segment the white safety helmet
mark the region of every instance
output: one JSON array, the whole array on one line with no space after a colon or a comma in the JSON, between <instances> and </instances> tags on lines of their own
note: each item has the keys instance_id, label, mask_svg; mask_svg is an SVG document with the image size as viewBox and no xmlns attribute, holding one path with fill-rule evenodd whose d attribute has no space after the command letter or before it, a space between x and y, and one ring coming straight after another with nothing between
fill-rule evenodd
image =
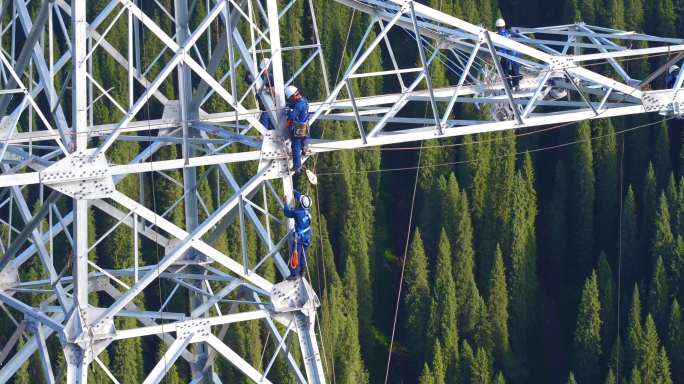
<instances>
[{"instance_id":1,"label":"white safety helmet","mask_svg":"<svg viewBox=\"0 0 684 384\"><path fill-rule=\"evenodd\" d=\"M306 209L309 209L311 206L311 200L309 196L307 195L302 194L300 197L299 201L302 207Z\"/></svg>"},{"instance_id":2,"label":"white safety helmet","mask_svg":"<svg viewBox=\"0 0 684 384\"><path fill-rule=\"evenodd\" d=\"M286 98L288 99L297 93L298 93L298 88L292 85L290 85L286 87L284 91Z\"/></svg>"},{"instance_id":3,"label":"white safety helmet","mask_svg":"<svg viewBox=\"0 0 684 384\"><path fill-rule=\"evenodd\" d=\"M496 20L495 25L498 28L502 28L506 26L506 23L504 19L500 18Z\"/></svg>"},{"instance_id":4,"label":"white safety helmet","mask_svg":"<svg viewBox=\"0 0 684 384\"><path fill-rule=\"evenodd\" d=\"M672 65L669 69L668 73L671 74L676 71L680 69L679 68L677 65Z\"/></svg>"},{"instance_id":5,"label":"white safety helmet","mask_svg":"<svg viewBox=\"0 0 684 384\"><path fill-rule=\"evenodd\" d=\"M269 59L268 59L264 57L260 62L260 63L259 67L260 71L264 71L267 67L269 63Z\"/></svg>"}]
</instances>

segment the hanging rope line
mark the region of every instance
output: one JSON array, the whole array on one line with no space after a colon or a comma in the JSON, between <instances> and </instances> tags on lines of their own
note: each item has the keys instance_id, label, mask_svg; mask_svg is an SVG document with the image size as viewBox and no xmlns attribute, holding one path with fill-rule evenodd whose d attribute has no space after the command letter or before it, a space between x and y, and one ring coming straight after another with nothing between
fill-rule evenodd
<instances>
[{"instance_id":1,"label":"hanging rope line","mask_svg":"<svg viewBox=\"0 0 684 384\"><path fill-rule=\"evenodd\" d=\"M418 156L417 165L415 168L414 184L406 236L403 257L401 260L401 271L396 301L390 342L384 383L387 384L388 382L390 368L397 321L405 272L405 268L409 245L415 202L417 191L417 187L419 176L420 164L422 157L422 150L420 150Z\"/></svg>"},{"instance_id":2,"label":"hanging rope line","mask_svg":"<svg viewBox=\"0 0 684 384\"><path fill-rule=\"evenodd\" d=\"M624 196L623 186L624 180L624 160L625 154L624 135L621 138L621 153L619 167L619 198L618 245L618 266L617 291L616 322L616 332L619 341L620 339L621 311L622 279L622 226L623 218ZM621 372L620 374L621 350L621 344L618 340L616 353L616 384L620 384Z\"/></svg>"}]
</instances>

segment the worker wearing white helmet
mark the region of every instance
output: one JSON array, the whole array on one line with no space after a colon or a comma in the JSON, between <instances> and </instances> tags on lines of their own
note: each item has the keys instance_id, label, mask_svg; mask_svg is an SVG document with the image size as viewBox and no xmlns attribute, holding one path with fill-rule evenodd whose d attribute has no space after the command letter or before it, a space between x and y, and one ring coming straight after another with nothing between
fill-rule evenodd
<instances>
[{"instance_id":1,"label":"worker wearing white helmet","mask_svg":"<svg viewBox=\"0 0 684 384\"><path fill-rule=\"evenodd\" d=\"M512 88L517 89L521 78L520 71L520 64L505 57L501 57L500 61L504 75ZM496 20L495 25L497 29L497 34L507 38L512 38L511 32L506 29L506 23L504 19L500 18ZM501 49L501 52L510 56L518 56L518 52L508 49Z\"/></svg>"},{"instance_id":2,"label":"worker wearing white helmet","mask_svg":"<svg viewBox=\"0 0 684 384\"><path fill-rule=\"evenodd\" d=\"M285 88L285 96L287 100L287 108L286 112L288 123L288 127L290 135L293 160L293 171L298 172L302 166L301 158L303 153L307 151L309 136L309 126L308 122L309 112L309 107L308 100L301 95L297 87L290 85Z\"/></svg>"},{"instance_id":3,"label":"worker wearing white helmet","mask_svg":"<svg viewBox=\"0 0 684 384\"><path fill-rule=\"evenodd\" d=\"M680 74L680 67L676 65L672 65L668 70L668 74L666 78L666 84L667 88L673 88L676 84L678 77Z\"/></svg>"},{"instance_id":4,"label":"worker wearing white helmet","mask_svg":"<svg viewBox=\"0 0 684 384\"><path fill-rule=\"evenodd\" d=\"M286 203L283 209L285 217L290 218L294 220L294 229L293 238L290 244L290 256L288 266L290 273L289 279L294 279L302 276L306 269L307 263L306 255L311 242L312 235L311 224L311 215L310 213L311 201L310 197L294 189L294 197L299 204L295 204L291 209Z\"/></svg>"}]
</instances>

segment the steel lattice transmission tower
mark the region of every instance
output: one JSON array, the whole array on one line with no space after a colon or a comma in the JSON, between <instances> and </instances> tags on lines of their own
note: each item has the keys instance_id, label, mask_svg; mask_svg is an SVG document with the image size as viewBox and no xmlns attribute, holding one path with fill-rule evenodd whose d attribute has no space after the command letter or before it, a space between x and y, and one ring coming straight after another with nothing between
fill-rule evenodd
<instances>
[{"instance_id":1,"label":"steel lattice transmission tower","mask_svg":"<svg viewBox=\"0 0 684 384\"><path fill-rule=\"evenodd\" d=\"M98 365L116 383L100 356L113 342L154 335L167 345L166 354L147 376L146 383L158 383L179 358L189 362L194 382L221 382L212 365L216 358L224 358L255 382L266 382L275 357L267 356L260 372L223 341L231 323L259 321L299 382L322 383L326 380L314 322L319 301L307 280L275 284L288 274L285 257L293 223L278 219L283 203L293 202L287 136L282 129L268 130L259 121L260 110L247 107L247 100L257 98L267 114L283 128L284 86L293 83L310 66L320 66L327 98L310 102L310 122L351 121L358 127L358 137L337 141L314 139L311 149L315 153L650 112L680 116L684 108L683 75L671 89L662 89L660 77L669 65L682 60L683 40L656 37L581 24L539 28L515 28L511 40L413 1L335 0L370 16L371 22L337 84L328 83L312 0L174 0L171 9L138 0L113 0L90 14L84 0L31 1L3 0L0 7L0 114L0 166L0 224L0 301L5 322L17 325L0 348L0 382L6 382L36 353L48 384L61 378L48 346L57 338L65 357L67 383L86 382L89 366ZM183 204L185 224L177 225L147 197L149 190L130 197L116 188L121 181L136 175L157 175L185 188L177 204ZM106 268L88 259L88 253L119 226L131 228L133 246L125 268ZM315 42L294 47L281 39L279 22L297 1L309 12ZM197 193L200 166L213 170L233 190L211 213ZM395 84L397 93L353 95L354 81L380 76ZM639 80L625 62L643 55L662 55L663 68ZM240 224L239 256L230 256L216 248L215 241L234 221ZM136 299L161 281L174 289L156 308L139 309ZM111 217L116 225L96 239L89 238L89 211L95 209ZM94 60L112 60L129 80L123 84L109 84L106 74L94 74ZM404 67L393 44L408 37L419 54L420 66ZM109 159L112 147L133 140L142 150L122 164ZM143 264L138 250L143 239L164 249L157 264ZM523 79L515 89L505 78L500 58L520 63ZM371 74L359 70L372 52L381 51L388 69ZM266 251L250 263L245 237L250 225ZM429 67L439 60L452 79L446 87L433 87ZM171 312L166 308L171 296L185 290L190 302L186 313ZM31 259L39 259L44 279L31 282L20 278ZM226 164L251 161L256 171L249 178L235 176ZM457 115L456 104L474 104L486 118L471 120ZM95 121L93 111L98 105L120 111L115 121ZM302 68L283 67L283 57L296 50L304 53ZM168 145L183 148L175 159L156 160L153 156ZM108 40L114 26L128 31L126 44L114 44ZM222 100L226 110L208 113L203 108L211 98ZM267 264L274 265L280 276L271 282L261 274ZM428 108L428 118L407 114L416 103ZM117 329L115 319L136 318L136 327ZM161 52L144 52L148 36L158 40ZM273 72L272 91L264 91L264 71ZM302 359L293 358L290 341L297 338ZM161 116L149 115L150 102L164 107ZM190 22L198 7L207 7L202 20ZM53 241L62 241L69 252L54 253ZM161 24L145 11L154 8L166 20ZM96 307L88 297L94 293L107 298ZM177 98L162 89L175 83ZM643 42L648 48L630 49L635 42ZM245 84L245 73L252 74L253 84ZM35 211L28 206L39 195ZM128 97L115 97L115 88ZM257 64L266 57L265 69ZM148 64L141 55L154 58Z\"/></svg>"}]
</instances>

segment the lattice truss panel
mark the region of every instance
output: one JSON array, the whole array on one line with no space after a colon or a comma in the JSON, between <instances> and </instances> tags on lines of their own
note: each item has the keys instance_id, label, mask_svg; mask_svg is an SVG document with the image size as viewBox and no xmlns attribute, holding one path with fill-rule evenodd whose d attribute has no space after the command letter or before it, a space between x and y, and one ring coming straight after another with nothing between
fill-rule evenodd
<instances>
[{"instance_id":1,"label":"lattice truss panel","mask_svg":"<svg viewBox=\"0 0 684 384\"><path fill-rule=\"evenodd\" d=\"M412 1L335 0L370 16L371 22L336 84L329 84L311 0L233 0L99 1L97 8L81 0L30 1L2 0L0 8L0 212L0 325L0 382L6 382L35 354L47 382L86 383L90 367L95 366L113 382L119 382L100 356L119 342L132 338L155 337L167 346L165 354L146 375L146 383L158 383L178 360L189 364L194 382L221 382L213 366L220 356L255 382L265 382L277 356L284 360L298 382L323 383L325 379L315 320L318 298L306 279L281 282L288 273L285 257L293 223L281 217L283 204L293 202L288 139L283 130L284 87L317 70L326 93L324 100L310 100L310 121L352 121L358 126L358 137L341 141L313 140L313 153L650 112L672 115L682 112L681 74L673 89L656 89L665 68L684 57L682 41L578 24L544 28L515 28L512 40ZM232 323L257 322L271 343L260 369L256 369L226 341ZM296 2L303 3L314 39L298 45L281 38L282 22ZM646 55L662 55L663 68L639 80L624 61ZM380 76L397 89L395 93L354 95L355 81ZM502 57L521 65L522 81L514 90L499 65ZM419 65L406 67L395 54L408 41L418 51ZM359 70L373 51L381 51L387 68L367 74ZM100 257L103 246L119 240L126 256L114 263ZM212 205L203 199L199 190L209 177L223 186ZM435 62L444 63L449 83L435 88L429 73ZM481 110L480 120L468 120L457 113L464 103ZM160 201L152 184L179 191L171 201ZM295 52L303 58L301 68L282 65ZM164 289L155 303L144 303L143 296ZM275 123L275 131L261 124L263 112ZM248 246L248 233L256 234L257 249ZM410 114L417 107L428 111L424 117ZM58 364L56 353L64 353L64 364ZM106 222L93 223L93 212ZM238 169L231 163L250 163Z\"/></svg>"}]
</instances>

